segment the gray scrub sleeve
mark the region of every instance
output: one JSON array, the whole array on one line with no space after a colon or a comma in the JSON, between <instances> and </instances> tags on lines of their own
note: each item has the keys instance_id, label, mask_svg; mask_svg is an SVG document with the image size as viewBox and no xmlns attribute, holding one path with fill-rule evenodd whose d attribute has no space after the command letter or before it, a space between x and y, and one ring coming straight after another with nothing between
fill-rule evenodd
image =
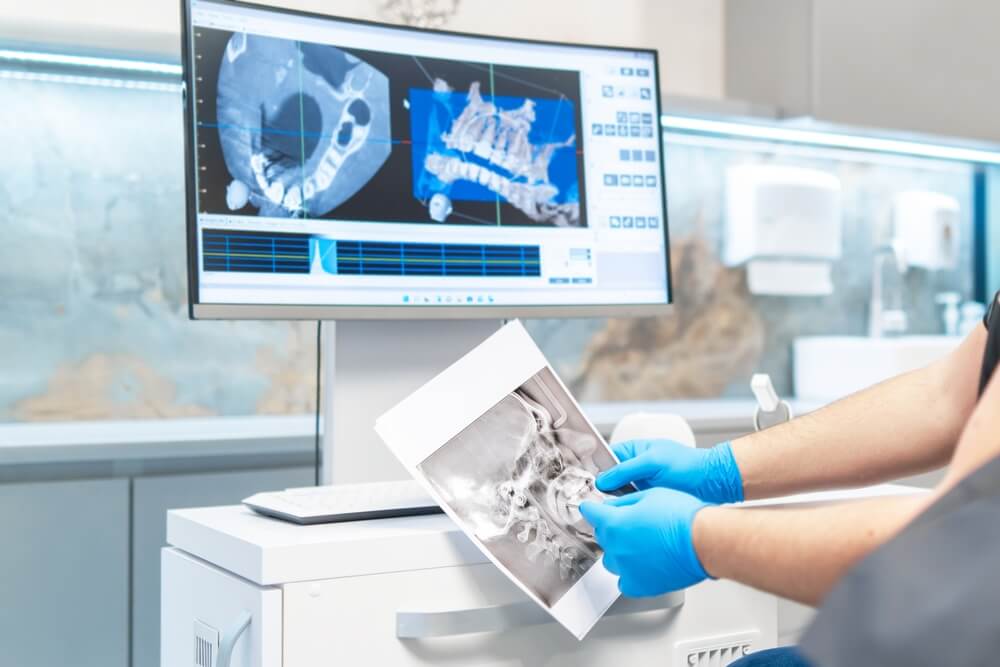
<instances>
[{"instance_id":1,"label":"gray scrub sleeve","mask_svg":"<svg viewBox=\"0 0 1000 667\"><path fill-rule=\"evenodd\" d=\"M830 593L802 638L801 651L818 667L917 667L975 667L1000 664L1000 459L994 459L938 501L899 534L858 564Z\"/></svg>"}]
</instances>

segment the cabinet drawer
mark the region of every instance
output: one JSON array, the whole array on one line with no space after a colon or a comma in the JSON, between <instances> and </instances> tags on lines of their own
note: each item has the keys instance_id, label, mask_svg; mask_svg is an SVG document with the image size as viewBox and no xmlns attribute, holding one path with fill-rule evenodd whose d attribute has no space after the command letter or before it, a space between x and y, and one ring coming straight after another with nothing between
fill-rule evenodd
<instances>
[{"instance_id":1,"label":"cabinet drawer","mask_svg":"<svg viewBox=\"0 0 1000 667\"><path fill-rule=\"evenodd\" d=\"M690 638L693 631L711 636L725 630L766 630L757 622L761 617L773 643L775 612L773 598L739 587L713 582L691 589L686 598L696 601L691 610L685 605L666 609L666 599L650 602L627 601L620 610L654 606L658 609L608 615L581 643L558 624L538 615L529 599L489 563L284 585L284 667L319 667L337 663L403 666L458 665L465 667L533 666L576 667L642 659L648 665L669 665L675 641ZM511 612L527 614L531 618L511 618ZM494 631L482 631L485 624L493 623ZM399 638L398 633L418 638ZM499 607L503 613L490 613Z\"/></svg>"}]
</instances>

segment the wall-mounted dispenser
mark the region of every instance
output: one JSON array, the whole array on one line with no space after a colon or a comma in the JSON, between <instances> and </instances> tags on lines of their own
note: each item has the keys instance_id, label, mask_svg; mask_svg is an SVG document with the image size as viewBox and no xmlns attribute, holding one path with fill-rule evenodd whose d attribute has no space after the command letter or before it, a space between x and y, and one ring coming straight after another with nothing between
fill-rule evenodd
<instances>
[{"instance_id":1,"label":"wall-mounted dispenser","mask_svg":"<svg viewBox=\"0 0 1000 667\"><path fill-rule=\"evenodd\" d=\"M904 191L894 197L892 207L892 218L894 237L901 247L908 266L934 270L948 270L957 267L959 248L959 228L961 208L958 200L951 196L931 191Z\"/></svg>"},{"instance_id":2,"label":"wall-mounted dispenser","mask_svg":"<svg viewBox=\"0 0 1000 667\"><path fill-rule=\"evenodd\" d=\"M723 258L728 267L746 264L748 284L751 293L765 295L812 296L831 294L834 289L831 277L832 262L840 258L842 226L841 183L834 174L812 169L775 165L756 164L731 167L727 172L725 231Z\"/></svg>"}]
</instances>

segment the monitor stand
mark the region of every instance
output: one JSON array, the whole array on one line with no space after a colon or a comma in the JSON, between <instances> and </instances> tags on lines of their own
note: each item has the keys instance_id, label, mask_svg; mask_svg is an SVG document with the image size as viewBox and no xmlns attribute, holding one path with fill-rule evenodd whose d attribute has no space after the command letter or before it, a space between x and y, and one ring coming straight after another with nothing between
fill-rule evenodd
<instances>
[{"instance_id":1,"label":"monitor stand","mask_svg":"<svg viewBox=\"0 0 1000 667\"><path fill-rule=\"evenodd\" d=\"M323 434L321 458L321 483L330 484L407 479L409 475L372 430L376 418L473 348L499 328L499 320L386 321L345 321L324 323L323 358Z\"/></svg>"}]
</instances>

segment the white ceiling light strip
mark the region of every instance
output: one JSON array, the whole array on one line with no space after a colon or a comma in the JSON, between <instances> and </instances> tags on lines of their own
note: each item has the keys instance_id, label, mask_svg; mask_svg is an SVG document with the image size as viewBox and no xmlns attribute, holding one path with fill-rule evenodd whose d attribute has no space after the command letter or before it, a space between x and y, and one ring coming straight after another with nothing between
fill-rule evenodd
<instances>
[{"instance_id":1,"label":"white ceiling light strip","mask_svg":"<svg viewBox=\"0 0 1000 667\"><path fill-rule=\"evenodd\" d=\"M85 56L5 49L0 49L0 62L4 61L25 64L50 65L122 71L141 73L149 73L180 76L182 72L181 66L172 64L128 59Z\"/></svg>"},{"instance_id":2,"label":"white ceiling light strip","mask_svg":"<svg viewBox=\"0 0 1000 667\"><path fill-rule=\"evenodd\" d=\"M938 159L1000 165L1000 151L996 151L911 141L785 127L681 116L663 115L661 121L664 128L671 131L681 131L740 137L752 139L867 151L908 155Z\"/></svg>"},{"instance_id":3,"label":"white ceiling light strip","mask_svg":"<svg viewBox=\"0 0 1000 667\"><path fill-rule=\"evenodd\" d=\"M54 74L43 72L0 70L0 79L89 86L123 89L177 93L182 89L179 83L173 83L154 81L134 80L83 75L61 74Z\"/></svg>"}]
</instances>

